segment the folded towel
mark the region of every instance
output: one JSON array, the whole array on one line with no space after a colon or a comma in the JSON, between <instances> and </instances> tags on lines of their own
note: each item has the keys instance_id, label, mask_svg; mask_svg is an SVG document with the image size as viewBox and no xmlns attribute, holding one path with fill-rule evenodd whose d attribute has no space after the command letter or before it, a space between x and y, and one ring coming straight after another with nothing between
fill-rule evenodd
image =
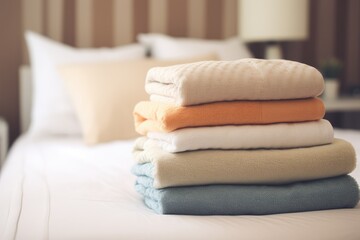
<instances>
[{"instance_id":1,"label":"folded towel","mask_svg":"<svg viewBox=\"0 0 360 240\"><path fill-rule=\"evenodd\" d=\"M134 153L134 157L138 164L133 167L133 173L138 176L146 176L154 178L154 188L161 188L175 186L212 184L280 184L298 181L331 177L350 173L355 167L355 153L351 144L343 140L337 139L331 144L313 147L277 150L208 150L192 151L180 153L169 153L164 151L157 147L146 148L144 145L147 140L145 137L137 139Z\"/></svg>"},{"instance_id":2,"label":"folded towel","mask_svg":"<svg viewBox=\"0 0 360 240\"><path fill-rule=\"evenodd\" d=\"M179 106L184 106L221 101L246 100L268 100L293 99L314 97L320 95L324 88L324 81L320 72L313 67L293 61L283 60L242 59L234 61L208 61L165 67L157 67L150 69L147 75L145 89L150 95L151 100L158 101L162 101L175 104Z\"/></svg>"},{"instance_id":3,"label":"folded towel","mask_svg":"<svg viewBox=\"0 0 360 240\"><path fill-rule=\"evenodd\" d=\"M321 210L340 208L352 208L358 203L359 197L359 190L356 182L351 176L342 176L338 177L306 182L302 182L286 185L279 185L275 186L267 185L260 186L254 185L214 185L191 187L182 187L161 189L159 190L147 186L147 179L143 179L139 177L135 186L137 191L144 196L145 204L150 208L161 214L181 214L204 215L240 215L244 214L253 215L271 214Z\"/></svg>"},{"instance_id":4,"label":"folded towel","mask_svg":"<svg viewBox=\"0 0 360 240\"><path fill-rule=\"evenodd\" d=\"M324 116L325 110L323 102L317 98L310 99L271 101L248 101L222 102L186 107L178 107L172 104L161 103L157 102L141 102L136 105L134 110L135 126L138 133L145 135L150 131L170 132L179 128L203 126L207 126L249 124L264 124L282 122L296 122L318 120Z\"/></svg>"},{"instance_id":5,"label":"folded towel","mask_svg":"<svg viewBox=\"0 0 360 240\"><path fill-rule=\"evenodd\" d=\"M249 125L227 126L206 127L186 128L177 130L169 133L155 132L148 132L148 140L145 144L155 145L161 147L164 151L171 152L180 152L192 150L207 149L246 149L269 148L288 148L314 146L319 145L328 144L333 141L333 129L331 124L327 120L323 120L298 123L283 123L263 125Z\"/></svg>"}]
</instances>

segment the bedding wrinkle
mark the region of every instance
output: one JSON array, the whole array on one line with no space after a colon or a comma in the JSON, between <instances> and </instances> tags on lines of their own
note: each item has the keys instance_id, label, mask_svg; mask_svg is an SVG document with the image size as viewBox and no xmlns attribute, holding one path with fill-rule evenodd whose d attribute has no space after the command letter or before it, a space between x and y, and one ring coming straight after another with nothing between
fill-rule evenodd
<instances>
[{"instance_id":1,"label":"bedding wrinkle","mask_svg":"<svg viewBox=\"0 0 360 240\"><path fill-rule=\"evenodd\" d=\"M26 178L25 171L25 159L21 157L20 164L21 165L17 171L21 172L19 181L19 185L20 185L17 189L21 190L16 194L16 189L15 187L11 190L14 191L11 195L10 206L8 213L8 217L12 211L17 211L15 224L11 223L7 220L5 231L5 234L1 235L6 239L11 239L15 240L18 232L20 219L22 214L24 197L24 183ZM9 156L10 156L14 154L12 148L9 154ZM26 147L23 151L23 152L27 152L28 150ZM6 233L6 229L11 229L7 232ZM10 225L13 224L14 228ZM18 195L15 198L14 195ZM18 206L13 206L16 204Z\"/></svg>"},{"instance_id":2,"label":"bedding wrinkle","mask_svg":"<svg viewBox=\"0 0 360 240\"><path fill-rule=\"evenodd\" d=\"M12 239L16 240L19 226L19 222L22 214L23 194L23 184L25 180L25 177L24 177L21 182L21 190L22 188L21 200L19 204L21 205L19 205L20 207L18 217L16 222L14 235Z\"/></svg>"},{"instance_id":3,"label":"bedding wrinkle","mask_svg":"<svg viewBox=\"0 0 360 240\"><path fill-rule=\"evenodd\" d=\"M20 218L22 214L23 196L24 192L25 170L25 165L23 155L29 150L23 145L26 145L26 141L24 141L21 136L22 143L16 142L13 146L8 155L8 158L18 158L16 162L10 163L6 161L5 165L2 167L0 177L0 216L0 239L8 240L13 240L16 238L19 225ZM21 152L17 152L12 149L15 147L21 147L23 148ZM6 211L5 220L3 217Z\"/></svg>"},{"instance_id":4,"label":"bedding wrinkle","mask_svg":"<svg viewBox=\"0 0 360 240\"><path fill-rule=\"evenodd\" d=\"M50 189L48 177L48 162L43 151L42 143L39 143L39 146L31 149L26 153L37 157L36 161L30 162L28 161L32 158L25 158L25 172L23 186L27 186L23 193L23 200L25 203L30 200L34 203L31 205L22 203L22 213L19 218L19 223L17 233L23 232L21 229L27 228L27 224L30 220L36 223L37 227L33 229L26 235L17 235L15 239L41 239L45 240L49 239L49 233L51 210L51 204ZM28 185L32 186L32 191L28 191ZM29 214L33 216L29 220ZM28 199L25 202L24 199Z\"/></svg>"},{"instance_id":5,"label":"bedding wrinkle","mask_svg":"<svg viewBox=\"0 0 360 240\"><path fill-rule=\"evenodd\" d=\"M50 229L49 230L50 226L51 208L51 196L49 183L48 178L48 161L44 161L44 170L42 176L42 178L45 184L45 188L47 192L46 197L47 195L47 208L46 210L47 214L45 214L45 218L44 223L45 221L44 232L44 239L47 240L49 239ZM46 159L45 156L45 155L41 150L42 158L42 159Z\"/></svg>"}]
</instances>

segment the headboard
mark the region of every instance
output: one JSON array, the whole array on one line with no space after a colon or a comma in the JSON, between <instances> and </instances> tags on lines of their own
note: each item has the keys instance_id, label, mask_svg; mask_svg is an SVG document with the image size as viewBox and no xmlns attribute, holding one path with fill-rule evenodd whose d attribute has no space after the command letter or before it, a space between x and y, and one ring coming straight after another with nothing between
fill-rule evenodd
<instances>
[{"instance_id":1,"label":"headboard","mask_svg":"<svg viewBox=\"0 0 360 240\"><path fill-rule=\"evenodd\" d=\"M41 34L60 42L77 47L112 47L131 43L136 41L136 36L140 33L163 33L174 36L214 39L221 39L237 35L237 22L238 0L198 0L194 1L186 0L113 0L102 1L98 0L27 0L22 2L22 30L30 30ZM19 84L20 102L20 116L21 132L27 131L30 121L32 94L31 71L29 65L28 55L25 43L23 43L23 65L19 70L20 80Z\"/></svg>"},{"instance_id":2,"label":"headboard","mask_svg":"<svg viewBox=\"0 0 360 240\"><path fill-rule=\"evenodd\" d=\"M111 47L134 42L138 33L163 33L175 36L220 39L237 35L237 22L238 0L198 0L194 1L186 0L110 0L103 1L97 0L54 0L50 1L38 0L23 1L23 29L37 32L56 40L77 47Z\"/></svg>"},{"instance_id":3,"label":"headboard","mask_svg":"<svg viewBox=\"0 0 360 240\"><path fill-rule=\"evenodd\" d=\"M20 129L21 133L27 131L30 124L31 115L32 97L32 86L31 71L30 66L26 65L24 65L20 67L19 72L19 76L20 82L19 80L20 106Z\"/></svg>"}]
</instances>

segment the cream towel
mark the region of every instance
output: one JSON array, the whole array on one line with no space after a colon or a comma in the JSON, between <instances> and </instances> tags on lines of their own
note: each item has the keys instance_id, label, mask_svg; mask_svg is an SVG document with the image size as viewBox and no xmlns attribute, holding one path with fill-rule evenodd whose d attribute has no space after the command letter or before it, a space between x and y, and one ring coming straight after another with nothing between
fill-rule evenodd
<instances>
[{"instance_id":1,"label":"cream towel","mask_svg":"<svg viewBox=\"0 0 360 240\"><path fill-rule=\"evenodd\" d=\"M337 139L331 144L313 147L288 149L284 150L210 150L194 151L179 153L169 153L155 147L147 148L143 149L147 138L139 138L134 152L134 157L138 164L133 170L136 175L147 176L154 179L154 188L191 185L218 184L280 184L308 180L318 179L342 175L350 173L355 167L355 153L351 144L343 140Z\"/></svg>"},{"instance_id":2,"label":"cream towel","mask_svg":"<svg viewBox=\"0 0 360 240\"><path fill-rule=\"evenodd\" d=\"M148 139L144 147L148 149L147 145L155 145L161 147L164 151L171 152L179 152L202 149L246 149L269 148L286 148L303 147L327 144L333 142L333 128L329 121L325 120L297 123L286 123L263 125L249 125L227 126L187 128L177 130L169 133L155 132L151 132L147 133Z\"/></svg>"},{"instance_id":3,"label":"cream towel","mask_svg":"<svg viewBox=\"0 0 360 240\"><path fill-rule=\"evenodd\" d=\"M234 61L207 61L178 65L167 67L156 67L149 70L146 79L146 92L150 94L150 100L172 103L181 106L185 106L220 101L247 100L266 100L293 99L314 97L320 95L324 88L324 81L320 72L316 69L307 65L293 61L283 60L242 59Z\"/></svg>"}]
</instances>

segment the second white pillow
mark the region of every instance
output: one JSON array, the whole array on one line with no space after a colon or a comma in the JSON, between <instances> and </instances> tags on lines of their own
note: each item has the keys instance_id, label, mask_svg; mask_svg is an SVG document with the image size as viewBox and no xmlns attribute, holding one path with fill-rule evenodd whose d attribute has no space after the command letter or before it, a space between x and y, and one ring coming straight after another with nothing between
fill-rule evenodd
<instances>
[{"instance_id":1,"label":"second white pillow","mask_svg":"<svg viewBox=\"0 0 360 240\"><path fill-rule=\"evenodd\" d=\"M191 57L208 54L217 54L220 60L234 60L244 58L251 58L252 55L244 43L240 42L242 41L236 37L231 38L226 40L210 40L190 38L176 38L161 34L139 34L137 38L139 42L147 46L151 52L151 56L158 59L178 59Z\"/></svg>"}]
</instances>

